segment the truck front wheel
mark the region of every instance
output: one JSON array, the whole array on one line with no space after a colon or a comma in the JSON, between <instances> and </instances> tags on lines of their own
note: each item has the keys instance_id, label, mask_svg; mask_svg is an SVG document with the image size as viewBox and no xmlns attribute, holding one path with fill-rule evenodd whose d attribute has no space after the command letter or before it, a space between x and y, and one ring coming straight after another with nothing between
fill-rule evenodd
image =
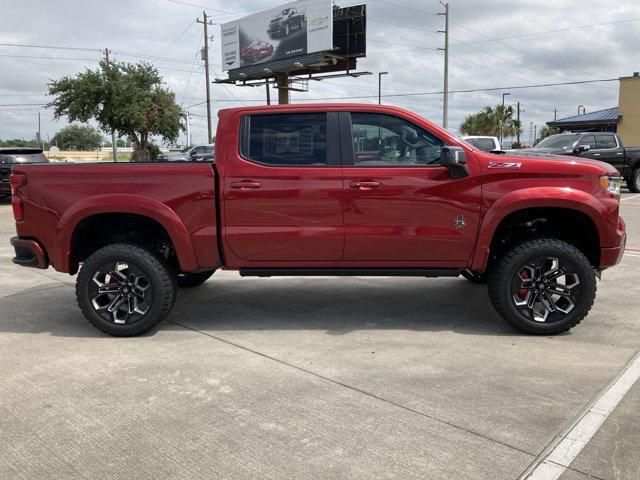
<instances>
[{"instance_id":1,"label":"truck front wheel","mask_svg":"<svg viewBox=\"0 0 640 480\"><path fill-rule=\"evenodd\" d=\"M593 304L596 293L596 283L595 272L589 261L582 252L572 245L560 240L549 238L541 238L517 244L505 252L492 268L488 280L489 297L497 311L506 321L519 330L530 334L551 335L566 331L578 324L587 315Z\"/></svg>"},{"instance_id":2,"label":"truck front wheel","mask_svg":"<svg viewBox=\"0 0 640 480\"><path fill-rule=\"evenodd\" d=\"M627 180L627 186L629 190L633 193L640 193L640 167L637 167L632 173L630 177Z\"/></svg>"},{"instance_id":3,"label":"truck front wheel","mask_svg":"<svg viewBox=\"0 0 640 480\"><path fill-rule=\"evenodd\" d=\"M87 258L77 278L76 291L77 302L84 315L91 324L103 332L116 336L133 336L142 334L157 325L171 310L175 297L175 277L171 275L170 270L160 256L142 246L124 243L117 243L101 248Z\"/></svg>"}]
</instances>

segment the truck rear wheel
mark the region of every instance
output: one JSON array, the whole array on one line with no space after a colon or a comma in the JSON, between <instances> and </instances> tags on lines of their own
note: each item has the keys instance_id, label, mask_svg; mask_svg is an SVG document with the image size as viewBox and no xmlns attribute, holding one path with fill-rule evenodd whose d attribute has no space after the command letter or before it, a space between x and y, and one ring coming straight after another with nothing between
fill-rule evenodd
<instances>
[{"instance_id":1,"label":"truck rear wheel","mask_svg":"<svg viewBox=\"0 0 640 480\"><path fill-rule=\"evenodd\" d=\"M640 166L633 171L631 175L627 180L627 186L629 190L633 193L640 193Z\"/></svg>"},{"instance_id":2,"label":"truck rear wheel","mask_svg":"<svg viewBox=\"0 0 640 480\"><path fill-rule=\"evenodd\" d=\"M123 243L117 243L101 248L87 258L77 278L76 291L77 302L84 315L91 324L103 332L116 336L135 336L146 332L158 324L170 311L174 303L176 287L175 280L165 262L154 252L138 245Z\"/></svg>"},{"instance_id":3,"label":"truck rear wheel","mask_svg":"<svg viewBox=\"0 0 640 480\"><path fill-rule=\"evenodd\" d=\"M213 275L214 271L205 271L207 272L187 273L181 273L177 275L177 286L187 288L199 286L207 280Z\"/></svg>"},{"instance_id":4,"label":"truck rear wheel","mask_svg":"<svg viewBox=\"0 0 640 480\"><path fill-rule=\"evenodd\" d=\"M523 242L516 245L504 253L491 270L488 280L489 297L497 311L506 321L519 330L529 334L550 335L566 331L578 324L585 318L592 306L596 295L596 283L595 272L589 261L581 251L566 242L551 238L542 238Z\"/></svg>"}]
</instances>

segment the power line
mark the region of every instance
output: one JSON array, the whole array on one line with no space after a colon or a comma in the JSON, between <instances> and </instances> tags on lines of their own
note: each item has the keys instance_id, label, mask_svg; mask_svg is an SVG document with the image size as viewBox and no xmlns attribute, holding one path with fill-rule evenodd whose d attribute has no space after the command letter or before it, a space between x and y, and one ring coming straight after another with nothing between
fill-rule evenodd
<instances>
[{"instance_id":1,"label":"power line","mask_svg":"<svg viewBox=\"0 0 640 480\"><path fill-rule=\"evenodd\" d=\"M92 51L100 53L102 51L99 49L79 47L57 46L48 45L26 44L12 43L4 42L0 42L0 46L17 47L32 48L55 49L62 50L85 51Z\"/></svg>"},{"instance_id":2,"label":"power line","mask_svg":"<svg viewBox=\"0 0 640 480\"><path fill-rule=\"evenodd\" d=\"M197 21L193 20L187 27L187 28L178 35L175 39L170 42L154 56L154 59L168 52L165 52L174 44L180 40L191 28L195 23Z\"/></svg>"},{"instance_id":3,"label":"power line","mask_svg":"<svg viewBox=\"0 0 640 480\"><path fill-rule=\"evenodd\" d=\"M606 79L597 79L576 81L548 83L508 86L453 90L449 90L449 93L459 94L491 91L512 90L534 88L550 87L564 85L573 85L594 83L619 81L619 78L610 78ZM378 95L367 95L365 96L326 97L321 98L299 99L297 101L312 101L335 100L361 99L368 98L378 98ZM387 98L394 97L405 97L435 95L442 95L444 91L431 91L429 92L413 92L401 94L385 94L381 96ZM244 99L243 102L263 102L265 99ZM227 99L219 99L218 101L232 102L235 100Z\"/></svg>"},{"instance_id":4,"label":"power line","mask_svg":"<svg viewBox=\"0 0 640 480\"><path fill-rule=\"evenodd\" d=\"M428 11L416 8L403 5L395 3L385 0L370 0L368 1L373 1L377 3L380 3L406 9L424 13L434 15L438 15L438 12Z\"/></svg>"}]
</instances>

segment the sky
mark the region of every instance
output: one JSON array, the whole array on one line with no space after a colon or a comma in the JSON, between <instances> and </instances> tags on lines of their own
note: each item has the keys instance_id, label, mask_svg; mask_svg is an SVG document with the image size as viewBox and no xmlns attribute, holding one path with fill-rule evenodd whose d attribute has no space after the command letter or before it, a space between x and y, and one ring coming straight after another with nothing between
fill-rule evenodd
<instances>
[{"instance_id":1,"label":"sky","mask_svg":"<svg viewBox=\"0 0 640 480\"><path fill-rule=\"evenodd\" d=\"M124 62L146 61L158 67L166 86L175 92L177 101L192 113L192 139L197 143L206 141L205 79L203 63L199 55L203 40L202 25L195 22L205 7L212 20L210 54L212 78L221 78L220 24L283 3L272 0L3 0L0 36L0 139L33 138L38 128L38 111L44 140L68 123L64 118L56 120L45 106L52 98L46 96L48 81L96 67L108 47L113 59ZM449 94L449 129L456 133L465 116L479 111L485 105L499 105L505 92L507 104L521 103L524 140L528 140L532 123L539 129L557 113L558 118L576 114L580 104L589 112L617 105L619 85L617 81L538 88L507 88L526 85L619 78L640 70L640 5L639 0L450 0L450 91L500 87L500 90ZM369 71L374 75L312 82L308 92L292 93L292 102L338 97L350 97L339 102L377 103L378 71L390 72L382 80L383 95L442 91L443 79L443 35L436 32L443 29L442 6L437 0L367 0L367 57L358 61L358 71ZM213 85L212 89L214 123L217 109L265 103L265 89ZM384 97L383 103L407 108L436 123L442 124L442 94ZM356 0L334 2L341 7L360 3Z\"/></svg>"}]
</instances>

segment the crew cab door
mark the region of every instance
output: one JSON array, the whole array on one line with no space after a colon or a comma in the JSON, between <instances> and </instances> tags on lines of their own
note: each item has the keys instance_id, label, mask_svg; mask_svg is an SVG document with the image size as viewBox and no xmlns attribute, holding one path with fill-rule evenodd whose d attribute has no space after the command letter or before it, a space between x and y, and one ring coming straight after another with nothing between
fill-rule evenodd
<instances>
[{"instance_id":1,"label":"crew cab door","mask_svg":"<svg viewBox=\"0 0 640 480\"><path fill-rule=\"evenodd\" d=\"M224 236L227 246L236 257L243 260L275 262L282 261L337 261L341 259L343 245L342 190L342 168L340 164L337 113L292 113L246 114L237 120L240 128L232 127L232 131L240 131L238 142L228 142L223 175L223 204L225 215Z\"/></svg>"},{"instance_id":2,"label":"crew cab door","mask_svg":"<svg viewBox=\"0 0 640 480\"><path fill-rule=\"evenodd\" d=\"M340 113L341 135L343 139L345 243L343 261L432 261L465 262L470 258L475 244L480 212L481 188L480 168L473 154L467 154L469 177L454 180L448 168L439 165L443 141L431 132L407 119L386 114L365 112Z\"/></svg>"},{"instance_id":3,"label":"crew cab door","mask_svg":"<svg viewBox=\"0 0 640 480\"><path fill-rule=\"evenodd\" d=\"M596 136L597 148L591 152L593 153L593 158L609 163L621 172L623 171L625 162L624 148L619 145L615 135L613 134L600 134Z\"/></svg>"}]
</instances>

